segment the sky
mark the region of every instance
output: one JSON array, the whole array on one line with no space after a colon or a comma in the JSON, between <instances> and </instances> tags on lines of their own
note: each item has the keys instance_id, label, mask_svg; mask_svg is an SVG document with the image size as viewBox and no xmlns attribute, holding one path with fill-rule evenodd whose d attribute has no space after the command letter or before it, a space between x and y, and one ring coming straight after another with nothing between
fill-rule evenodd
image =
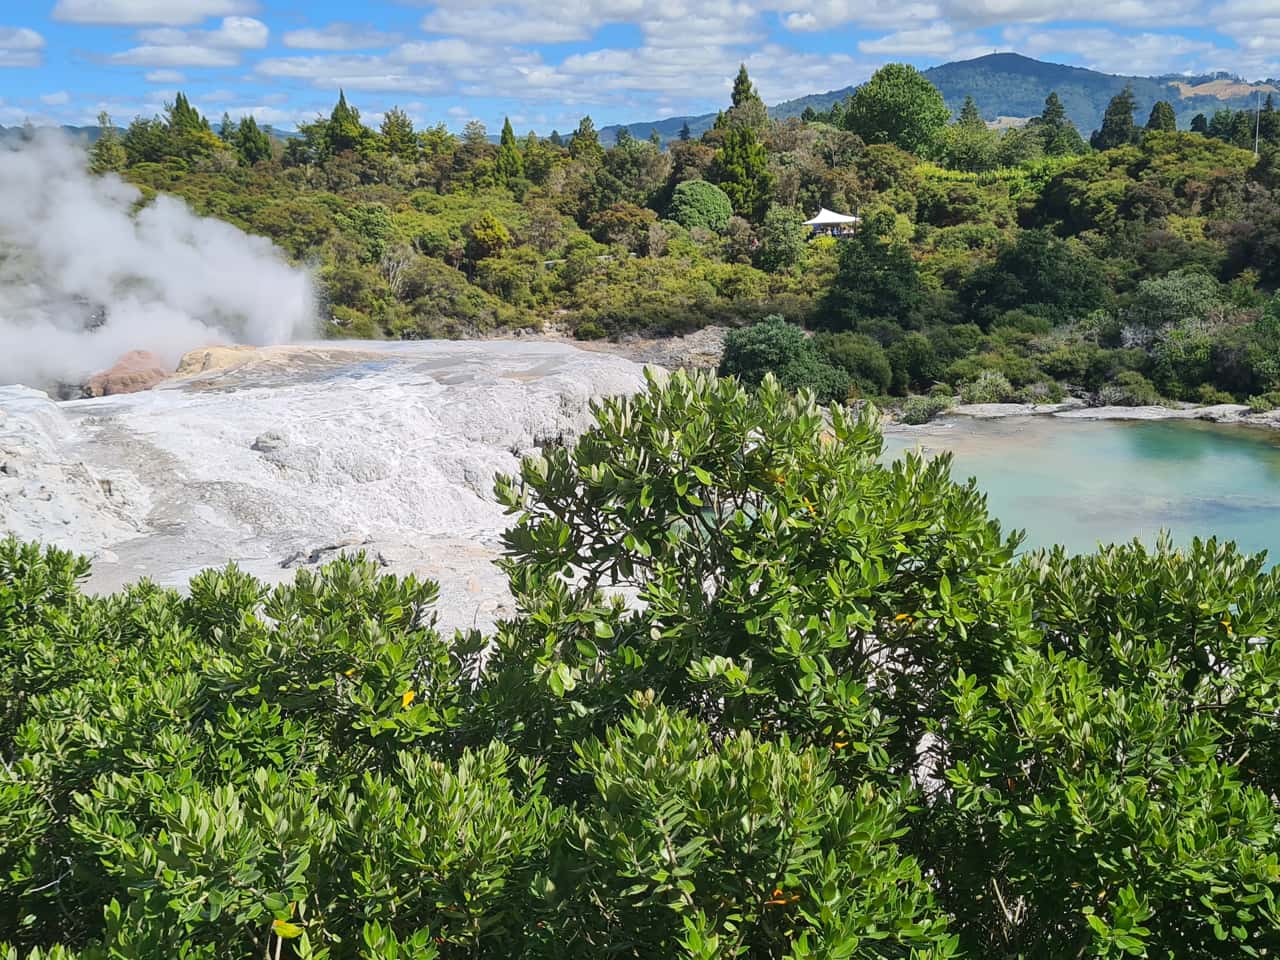
<instances>
[{"instance_id":1,"label":"sky","mask_svg":"<svg viewBox=\"0 0 1280 960\"><path fill-rule=\"evenodd\" d=\"M453 130L476 118L495 130L508 115L518 131L571 130L585 113L601 125L715 111L726 103L738 63L745 63L768 103L860 83L885 61L905 61L921 67L1001 50L1128 75L1227 71L1252 80L1280 76L1280 0L886 0L465 0L0 0L0 126L33 123L87 124L105 109L117 124L159 113L180 89L209 117L251 115L283 130L330 110L341 87L371 124L393 105L406 110L419 126L444 122Z\"/></svg>"}]
</instances>

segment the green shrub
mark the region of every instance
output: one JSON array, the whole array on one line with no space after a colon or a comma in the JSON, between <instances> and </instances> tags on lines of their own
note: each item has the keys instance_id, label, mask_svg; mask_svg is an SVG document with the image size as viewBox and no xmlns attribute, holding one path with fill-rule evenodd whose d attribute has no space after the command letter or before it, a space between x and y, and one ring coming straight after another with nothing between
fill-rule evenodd
<instances>
[{"instance_id":1,"label":"green shrub","mask_svg":"<svg viewBox=\"0 0 1280 960\"><path fill-rule=\"evenodd\" d=\"M1247 401L1251 411L1255 413L1259 413L1268 412L1273 410L1280 409L1280 391L1272 391L1267 393L1256 395L1249 397Z\"/></svg>"},{"instance_id":2,"label":"green shrub","mask_svg":"<svg viewBox=\"0 0 1280 960\"><path fill-rule=\"evenodd\" d=\"M703 180L688 180L677 185L667 208L667 217L688 229L701 228L718 234L723 233L733 215L733 208L730 199L720 187Z\"/></svg>"},{"instance_id":3,"label":"green shrub","mask_svg":"<svg viewBox=\"0 0 1280 960\"><path fill-rule=\"evenodd\" d=\"M1100 389L1096 397L1097 405L1134 406L1156 405L1162 400L1154 385L1145 377L1135 371L1124 371Z\"/></svg>"},{"instance_id":4,"label":"green shrub","mask_svg":"<svg viewBox=\"0 0 1280 960\"><path fill-rule=\"evenodd\" d=\"M848 333L818 334L814 339L814 345L829 363L845 371L853 385L865 396L880 396L887 393L892 381L892 369L884 349L872 339L864 335Z\"/></svg>"},{"instance_id":5,"label":"green shrub","mask_svg":"<svg viewBox=\"0 0 1280 960\"><path fill-rule=\"evenodd\" d=\"M575 338L579 340L587 341L603 339L607 336L607 331L598 323L594 321L586 321L577 325L574 331Z\"/></svg>"},{"instance_id":6,"label":"green shrub","mask_svg":"<svg viewBox=\"0 0 1280 960\"><path fill-rule=\"evenodd\" d=\"M367 557L347 557L273 589L232 567L195 576L186 595L143 582L107 597L79 593L88 563L65 552L0 539L0 929L2 957L375 958L586 960L617 952L647 960L671 957L1021 958L1274 956L1280 947L1275 706L1280 689L1280 571L1215 540L1114 546L1084 557L1057 549L1016 558L1020 540L991 518L980 490L950 480L948 459L909 454L887 464L874 410L822 409L766 375L758 387L678 373L635 396L602 400L578 443L521 462L519 478L499 477L495 492L513 520L502 542L513 613L492 632L441 637L434 627L435 585L381 574Z\"/></svg>"},{"instance_id":7,"label":"green shrub","mask_svg":"<svg viewBox=\"0 0 1280 960\"><path fill-rule=\"evenodd\" d=\"M768 374L773 374L786 390L810 389L822 403L842 402L848 398L851 383L847 372L826 361L814 343L800 328L773 314L755 325L732 331L726 336L719 371L722 376L736 376L746 384L759 385Z\"/></svg>"},{"instance_id":8,"label":"green shrub","mask_svg":"<svg viewBox=\"0 0 1280 960\"><path fill-rule=\"evenodd\" d=\"M901 409L900 418L903 423L911 425L919 425L929 422L940 413L951 407L955 401L950 397L944 396L937 396L932 395L914 395L907 398L902 405Z\"/></svg>"},{"instance_id":9,"label":"green shrub","mask_svg":"<svg viewBox=\"0 0 1280 960\"><path fill-rule=\"evenodd\" d=\"M1199 404L1204 405L1235 404L1236 400L1234 396L1209 384L1202 384L1196 394L1196 399Z\"/></svg>"},{"instance_id":10,"label":"green shrub","mask_svg":"<svg viewBox=\"0 0 1280 960\"><path fill-rule=\"evenodd\" d=\"M961 386L961 399L965 404L1003 403L1013 399L1014 389L1004 374L993 370L983 371L974 381Z\"/></svg>"}]
</instances>

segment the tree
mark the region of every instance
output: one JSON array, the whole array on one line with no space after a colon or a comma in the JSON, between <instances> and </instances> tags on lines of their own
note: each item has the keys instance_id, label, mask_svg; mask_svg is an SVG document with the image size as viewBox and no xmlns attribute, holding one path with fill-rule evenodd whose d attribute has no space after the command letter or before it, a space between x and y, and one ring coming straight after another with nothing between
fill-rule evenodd
<instances>
[{"instance_id":1,"label":"tree","mask_svg":"<svg viewBox=\"0 0 1280 960\"><path fill-rule=\"evenodd\" d=\"M500 138L499 150L496 160L496 168L499 176L503 182L507 183L524 175L524 165L509 118L504 118L504 123Z\"/></svg>"},{"instance_id":2,"label":"tree","mask_svg":"<svg viewBox=\"0 0 1280 960\"><path fill-rule=\"evenodd\" d=\"M412 120L405 111L396 106L385 112L380 128L383 144L389 154L403 160L410 161L417 158L420 148Z\"/></svg>"},{"instance_id":3,"label":"tree","mask_svg":"<svg viewBox=\"0 0 1280 960\"><path fill-rule=\"evenodd\" d=\"M992 169L997 165L1000 146L1000 136L989 128L978 113L972 98L967 98L959 120L945 128L940 137L938 150L946 165L954 169L971 172L980 172Z\"/></svg>"},{"instance_id":4,"label":"tree","mask_svg":"<svg viewBox=\"0 0 1280 960\"><path fill-rule=\"evenodd\" d=\"M812 390L821 402L841 402L847 399L850 381L845 372L826 361L803 330L778 315L771 315L755 325L731 331L726 335L719 371L720 375L737 377L744 384L759 386L767 375L773 375L784 388L793 391L804 389Z\"/></svg>"},{"instance_id":5,"label":"tree","mask_svg":"<svg viewBox=\"0 0 1280 960\"><path fill-rule=\"evenodd\" d=\"M940 92L915 68L905 64L888 64L880 69L850 97L843 115L843 126L870 144L890 143L919 156L931 156L950 115Z\"/></svg>"},{"instance_id":6,"label":"tree","mask_svg":"<svg viewBox=\"0 0 1280 960\"><path fill-rule=\"evenodd\" d=\"M330 155L336 155L346 151L357 150L365 138L365 129L361 123L359 111L347 103L344 91L340 90L339 99L332 111L325 128L325 146Z\"/></svg>"},{"instance_id":7,"label":"tree","mask_svg":"<svg viewBox=\"0 0 1280 960\"><path fill-rule=\"evenodd\" d=\"M582 160L590 164L595 164L602 161L604 153L599 141L598 133L590 116L583 116L570 140L569 147L570 155L575 159Z\"/></svg>"},{"instance_id":8,"label":"tree","mask_svg":"<svg viewBox=\"0 0 1280 960\"><path fill-rule=\"evenodd\" d=\"M124 171L128 158L125 148L120 141L120 137L109 114L104 111L98 114L97 123L99 130L99 136L90 149L90 169L96 174Z\"/></svg>"},{"instance_id":9,"label":"tree","mask_svg":"<svg viewBox=\"0 0 1280 960\"><path fill-rule=\"evenodd\" d=\"M730 109L717 117L716 128L721 129L728 127L745 126L758 134L764 130L768 123L768 113L764 103L751 81L744 63L740 68L733 85Z\"/></svg>"},{"instance_id":10,"label":"tree","mask_svg":"<svg viewBox=\"0 0 1280 960\"><path fill-rule=\"evenodd\" d=\"M959 126L970 129L987 129L986 125L972 96L966 96L957 121Z\"/></svg>"},{"instance_id":11,"label":"tree","mask_svg":"<svg viewBox=\"0 0 1280 960\"><path fill-rule=\"evenodd\" d=\"M1137 137L1137 131L1134 120L1135 100L1131 87L1126 86L1122 92L1111 99L1104 114L1102 125L1090 138L1090 144L1096 150L1105 150L1133 143Z\"/></svg>"},{"instance_id":12,"label":"tree","mask_svg":"<svg viewBox=\"0 0 1280 960\"><path fill-rule=\"evenodd\" d=\"M1033 119L1029 125L1041 142L1043 153L1047 156L1073 156L1087 151L1087 145L1073 124L1068 118L1064 107L1056 91L1047 96L1042 112L1039 117Z\"/></svg>"},{"instance_id":13,"label":"tree","mask_svg":"<svg viewBox=\"0 0 1280 960\"><path fill-rule=\"evenodd\" d=\"M730 199L734 213L749 220L759 220L767 204L772 184L772 176L769 169L767 152L750 126L741 125L729 128L712 164L711 177Z\"/></svg>"},{"instance_id":14,"label":"tree","mask_svg":"<svg viewBox=\"0 0 1280 960\"><path fill-rule=\"evenodd\" d=\"M796 266L803 258L809 237L809 229L804 224L804 217L800 210L772 203L767 210L761 226L759 247L756 258L760 268L770 272L780 272Z\"/></svg>"},{"instance_id":15,"label":"tree","mask_svg":"<svg viewBox=\"0 0 1280 960\"><path fill-rule=\"evenodd\" d=\"M271 141L269 135L260 128L252 115L246 115L237 123L232 141L242 164L252 166L271 158Z\"/></svg>"},{"instance_id":16,"label":"tree","mask_svg":"<svg viewBox=\"0 0 1280 960\"><path fill-rule=\"evenodd\" d=\"M873 397L886 394L891 386L893 371L885 351L881 345L866 335L841 332L819 334L815 339L815 345L828 362L844 370L861 395Z\"/></svg>"},{"instance_id":17,"label":"tree","mask_svg":"<svg viewBox=\"0 0 1280 960\"><path fill-rule=\"evenodd\" d=\"M716 233L722 233L734 211L730 198L717 186L704 180L688 180L677 185L667 208L667 216L687 229L701 228Z\"/></svg>"},{"instance_id":18,"label":"tree","mask_svg":"<svg viewBox=\"0 0 1280 960\"><path fill-rule=\"evenodd\" d=\"M1177 130L1176 116L1172 106L1167 100L1156 101L1153 105L1145 127L1146 131L1173 131Z\"/></svg>"},{"instance_id":19,"label":"tree","mask_svg":"<svg viewBox=\"0 0 1280 960\"><path fill-rule=\"evenodd\" d=\"M976 269L960 290L960 301L975 322L987 329L1002 312L1018 309L1059 322L1082 317L1103 305L1108 295L1098 263L1076 243L1058 238L1043 230L1023 230L1012 243L1001 248L994 262Z\"/></svg>"},{"instance_id":20,"label":"tree","mask_svg":"<svg viewBox=\"0 0 1280 960\"><path fill-rule=\"evenodd\" d=\"M548 139L551 144L557 147L563 147L563 140L562 136L557 130L553 129Z\"/></svg>"},{"instance_id":21,"label":"tree","mask_svg":"<svg viewBox=\"0 0 1280 960\"><path fill-rule=\"evenodd\" d=\"M881 212L865 218L853 238L841 242L838 272L821 312L820 321L824 327L834 330L856 329L865 321L883 320L900 327L911 327L924 298L924 288L916 265L907 246L894 236L894 215Z\"/></svg>"},{"instance_id":22,"label":"tree","mask_svg":"<svg viewBox=\"0 0 1280 960\"><path fill-rule=\"evenodd\" d=\"M683 142L687 142L691 140L691 132L687 118L682 124L679 134L679 140Z\"/></svg>"},{"instance_id":23,"label":"tree","mask_svg":"<svg viewBox=\"0 0 1280 960\"><path fill-rule=\"evenodd\" d=\"M1208 135L1209 131L1209 125L1207 117L1202 113L1197 113L1192 119L1190 125L1190 130L1195 133L1203 135Z\"/></svg>"}]
</instances>

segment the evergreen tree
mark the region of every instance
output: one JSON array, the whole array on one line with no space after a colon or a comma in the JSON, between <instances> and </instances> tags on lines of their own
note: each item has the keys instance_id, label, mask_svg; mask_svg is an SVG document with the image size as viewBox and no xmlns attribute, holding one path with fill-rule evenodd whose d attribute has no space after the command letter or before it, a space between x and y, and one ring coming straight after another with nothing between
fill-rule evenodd
<instances>
[{"instance_id":1,"label":"evergreen tree","mask_svg":"<svg viewBox=\"0 0 1280 960\"><path fill-rule=\"evenodd\" d=\"M688 142L691 138L691 130L688 122L686 119L682 125L679 135L679 140L683 142Z\"/></svg>"},{"instance_id":2,"label":"evergreen tree","mask_svg":"<svg viewBox=\"0 0 1280 960\"><path fill-rule=\"evenodd\" d=\"M509 118L504 118L504 123L500 138L500 143L496 161L496 169L501 180L506 183L524 176L524 165Z\"/></svg>"},{"instance_id":3,"label":"evergreen tree","mask_svg":"<svg viewBox=\"0 0 1280 960\"><path fill-rule=\"evenodd\" d=\"M767 152L749 126L730 127L712 163L712 178L730 199L735 214L751 220L759 220L763 214L769 198L772 181L768 168Z\"/></svg>"},{"instance_id":4,"label":"evergreen tree","mask_svg":"<svg viewBox=\"0 0 1280 960\"><path fill-rule=\"evenodd\" d=\"M94 174L102 174L108 172L120 172L126 167L127 155L110 115L104 111L99 113L97 120L99 129L99 136L90 149L90 168Z\"/></svg>"},{"instance_id":5,"label":"evergreen tree","mask_svg":"<svg viewBox=\"0 0 1280 960\"><path fill-rule=\"evenodd\" d=\"M853 238L841 243L839 269L825 305L825 325L836 330L855 328L865 320L887 320L896 326L909 327L925 296L925 290L916 265L907 246L894 236L895 218L891 212L881 212L868 217Z\"/></svg>"},{"instance_id":6,"label":"evergreen tree","mask_svg":"<svg viewBox=\"0 0 1280 960\"><path fill-rule=\"evenodd\" d=\"M740 68L733 85L730 109L718 115L715 126L718 130L727 127L745 126L758 133L764 130L768 122L768 113L764 103L751 81L744 63Z\"/></svg>"},{"instance_id":7,"label":"evergreen tree","mask_svg":"<svg viewBox=\"0 0 1280 960\"><path fill-rule=\"evenodd\" d=\"M1031 121L1029 128L1040 140L1043 153L1048 156L1069 156L1085 152L1087 146L1072 122L1068 118L1061 100L1056 92L1051 92L1046 99L1041 115Z\"/></svg>"},{"instance_id":8,"label":"evergreen tree","mask_svg":"<svg viewBox=\"0 0 1280 960\"><path fill-rule=\"evenodd\" d=\"M662 139L660 134L656 127L652 128L648 139L651 145L660 150L662 146Z\"/></svg>"},{"instance_id":9,"label":"evergreen tree","mask_svg":"<svg viewBox=\"0 0 1280 960\"><path fill-rule=\"evenodd\" d=\"M615 146L624 149L631 147L634 143L634 138L629 128L621 125L618 129L615 139Z\"/></svg>"},{"instance_id":10,"label":"evergreen tree","mask_svg":"<svg viewBox=\"0 0 1280 960\"><path fill-rule=\"evenodd\" d=\"M1202 113L1198 113L1192 119L1190 125L1190 131L1203 135L1208 135L1209 131L1209 125L1207 117Z\"/></svg>"},{"instance_id":11,"label":"evergreen tree","mask_svg":"<svg viewBox=\"0 0 1280 960\"><path fill-rule=\"evenodd\" d=\"M218 131L218 135L224 142L231 143L236 132L236 126L232 123L229 112L224 112Z\"/></svg>"},{"instance_id":12,"label":"evergreen tree","mask_svg":"<svg viewBox=\"0 0 1280 960\"><path fill-rule=\"evenodd\" d=\"M1149 131L1160 131L1165 132L1177 130L1176 116L1173 107L1169 102L1161 100L1156 102L1152 108L1145 129Z\"/></svg>"},{"instance_id":13,"label":"evergreen tree","mask_svg":"<svg viewBox=\"0 0 1280 960\"><path fill-rule=\"evenodd\" d=\"M365 130L360 121L360 115L357 109L350 106L346 100L344 91L340 90L339 100L332 111L325 130L325 139L328 152L335 155L350 150L356 150L364 139Z\"/></svg>"},{"instance_id":14,"label":"evergreen tree","mask_svg":"<svg viewBox=\"0 0 1280 960\"><path fill-rule=\"evenodd\" d=\"M271 158L271 144L269 135L260 128L252 114L241 118L233 136L232 142L243 165L251 166Z\"/></svg>"},{"instance_id":15,"label":"evergreen tree","mask_svg":"<svg viewBox=\"0 0 1280 960\"><path fill-rule=\"evenodd\" d=\"M1052 128L1061 128L1069 123L1065 109L1056 91L1051 91L1046 100L1039 121L1042 125Z\"/></svg>"},{"instance_id":16,"label":"evergreen tree","mask_svg":"<svg viewBox=\"0 0 1280 960\"><path fill-rule=\"evenodd\" d=\"M563 140L562 136L557 130L553 129L548 139L550 143L557 147L563 147Z\"/></svg>"},{"instance_id":17,"label":"evergreen tree","mask_svg":"<svg viewBox=\"0 0 1280 960\"><path fill-rule=\"evenodd\" d=\"M172 133L181 135L210 130L209 122L195 108L191 106L185 94L177 92L174 103L166 106L166 123Z\"/></svg>"},{"instance_id":18,"label":"evergreen tree","mask_svg":"<svg viewBox=\"0 0 1280 960\"><path fill-rule=\"evenodd\" d=\"M580 159L590 163L598 163L603 157L603 150L599 142L598 134L590 116L584 116L581 120L569 143L569 151L571 156L576 159Z\"/></svg>"},{"instance_id":19,"label":"evergreen tree","mask_svg":"<svg viewBox=\"0 0 1280 960\"><path fill-rule=\"evenodd\" d=\"M972 96L966 96L957 122L960 127L975 130L979 129L986 130L987 128Z\"/></svg>"},{"instance_id":20,"label":"evergreen tree","mask_svg":"<svg viewBox=\"0 0 1280 960\"><path fill-rule=\"evenodd\" d=\"M1131 87L1126 86L1121 93L1112 98L1104 114L1102 125L1090 138L1090 143L1096 150L1106 150L1133 143L1138 135L1134 120L1135 100Z\"/></svg>"},{"instance_id":21,"label":"evergreen tree","mask_svg":"<svg viewBox=\"0 0 1280 960\"><path fill-rule=\"evenodd\" d=\"M380 133L383 139L383 144L388 153L404 160L411 160L417 157L419 146L412 121L407 113L397 106L387 111L380 126Z\"/></svg>"},{"instance_id":22,"label":"evergreen tree","mask_svg":"<svg viewBox=\"0 0 1280 960\"><path fill-rule=\"evenodd\" d=\"M807 123L811 123L818 120L819 116L812 106L806 106L801 115L801 120Z\"/></svg>"},{"instance_id":23,"label":"evergreen tree","mask_svg":"<svg viewBox=\"0 0 1280 960\"><path fill-rule=\"evenodd\" d=\"M844 127L859 136L868 144L890 143L919 156L931 155L950 118L950 113L939 90L914 67L898 62L882 67L850 97L842 118Z\"/></svg>"}]
</instances>

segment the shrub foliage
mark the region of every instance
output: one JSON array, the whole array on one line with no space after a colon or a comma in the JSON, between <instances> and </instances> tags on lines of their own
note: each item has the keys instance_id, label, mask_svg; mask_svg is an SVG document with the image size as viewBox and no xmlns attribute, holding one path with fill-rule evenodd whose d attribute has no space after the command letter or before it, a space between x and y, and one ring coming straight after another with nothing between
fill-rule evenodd
<instances>
[{"instance_id":1,"label":"shrub foliage","mask_svg":"<svg viewBox=\"0 0 1280 960\"><path fill-rule=\"evenodd\" d=\"M433 623L434 584L383 575L363 556L348 557L271 589L232 567L198 575L185 596L144 582L107 597L79 593L85 560L11 539L0 542L0 928L10 957L282 957L1009 958L1274 956L1279 947L1277 828L1280 586L1263 559L1219 543L1121 545L1081 558L1053 552L1021 558L973 485L952 482L947 458L884 462L874 411L822 410L766 377L757 391L728 380L679 374L635 397L602 402L594 426L572 449L554 448L496 486L513 519L502 562L519 611L491 634L441 635Z\"/></svg>"}]
</instances>

